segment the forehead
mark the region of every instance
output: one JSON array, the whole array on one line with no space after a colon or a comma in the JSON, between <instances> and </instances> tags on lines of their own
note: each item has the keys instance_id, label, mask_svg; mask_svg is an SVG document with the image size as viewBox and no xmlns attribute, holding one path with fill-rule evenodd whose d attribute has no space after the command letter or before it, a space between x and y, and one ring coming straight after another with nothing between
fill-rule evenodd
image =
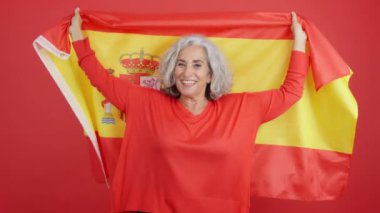
<instances>
[{"instance_id":1,"label":"forehead","mask_svg":"<svg viewBox=\"0 0 380 213\"><path fill-rule=\"evenodd\" d=\"M207 59L207 55L205 50L202 46L196 45L189 45L191 46L187 46L182 49L179 54L178 59L187 60L202 60L206 61Z\"/></svg>"}]
</instances>

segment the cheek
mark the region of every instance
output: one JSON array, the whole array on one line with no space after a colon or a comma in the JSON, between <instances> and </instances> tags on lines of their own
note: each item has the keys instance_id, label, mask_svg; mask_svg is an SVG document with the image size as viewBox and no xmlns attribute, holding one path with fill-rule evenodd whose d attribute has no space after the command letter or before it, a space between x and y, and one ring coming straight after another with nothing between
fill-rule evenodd
<instances>
[{"instance_id":1,"label":"cheek","mask_svg":"<svg viewBox=\"0 0 380 213\"><path fill-rule=\"evenodd\" d=\"M184 68L176 66L174 69L174 75L178 76L182 74L184 69Z\"/></svg>"},{"instance_id":2,"label":"cheek","mask_svg":"<svg viewBox=\"0 0 380 213\"><path fill-rule=\"evenodd\" d=\"M177 68L176 67L173 73L173 77L174 75L175 79L179 76L181 72L179 72L181 71Z\"/></svg>"}]
</instances>

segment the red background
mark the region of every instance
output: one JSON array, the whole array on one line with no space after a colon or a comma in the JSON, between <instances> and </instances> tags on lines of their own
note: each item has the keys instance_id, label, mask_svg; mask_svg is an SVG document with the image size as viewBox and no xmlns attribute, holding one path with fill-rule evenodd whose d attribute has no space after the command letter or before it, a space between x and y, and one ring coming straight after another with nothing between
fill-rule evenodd
<instances>
[{"instance_id":1,"label":"red background","mask_svg":"<svg viewBox=\"0 0 380 213\"><path fill-rule=\"evenodd\" d=\"M278 1L270 0L261 1L249 0L238 1L234 0L197 0L185 1L165 0L159 1L137 0L117 0L101 1L81 0L77 1L65 0L42 0L24 1L12 0L1 4L1 36L2 44L1 59L2 71L0 89L1 99L0 116L0 212L85 212L102 213L109 212L109 194L105 185L95 183L92 176L87 148L80 125L63 96L32 48L32 41L41 33L58 22L63 17L71 13L76 6L86 9L110 11L146 13L221 11L287 12L294 10L316 24L355 72L350 84L353 92L359 104L359 116L355 146L348 187L344 197L334 201L316 202L306 202L259 198L252 198L252 212L258 213L269 212L376 212L379 207L380 191L378 157L380 129L377 125L379 104L377 79L380 79L379 69L375 65L375 59L379 60L379 26L380 16L375 13L380 9L375 0L327 0L311 1L299 0L295 1L287 0Z\"/></svg>"}]
</instances>

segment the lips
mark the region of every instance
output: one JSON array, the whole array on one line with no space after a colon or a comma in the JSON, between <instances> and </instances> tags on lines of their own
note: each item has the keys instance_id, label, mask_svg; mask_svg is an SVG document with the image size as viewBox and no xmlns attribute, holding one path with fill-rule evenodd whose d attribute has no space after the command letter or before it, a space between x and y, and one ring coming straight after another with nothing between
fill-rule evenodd
<instances>
[{"instance_id":1,"label":"lips","mask_svg":"<svg viewBox=\"0 0 380 213\"><path fill-rule=\"evenodd\" d=\"M190 86L192 86L197 82L193 80L181 80L180 83L181 81L182 85L189 87Z\"/></svg>"}]
</instances>

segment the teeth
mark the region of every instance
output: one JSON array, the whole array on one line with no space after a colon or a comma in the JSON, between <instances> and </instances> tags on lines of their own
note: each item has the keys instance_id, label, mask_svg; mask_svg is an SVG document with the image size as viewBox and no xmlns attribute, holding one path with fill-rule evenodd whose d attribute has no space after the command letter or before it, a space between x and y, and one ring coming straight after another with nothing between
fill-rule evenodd
<instances>
[{"instance_id":1,"label":"teeth","mask_svg":"<svg viewBox=\"0 0 380 213\"><path fill-rule=\"evenodd\" d=\"M195 81L191 80L182 80L181 82L186 85L191 85L195 83Z\"/></svg>"}]
</instances>

